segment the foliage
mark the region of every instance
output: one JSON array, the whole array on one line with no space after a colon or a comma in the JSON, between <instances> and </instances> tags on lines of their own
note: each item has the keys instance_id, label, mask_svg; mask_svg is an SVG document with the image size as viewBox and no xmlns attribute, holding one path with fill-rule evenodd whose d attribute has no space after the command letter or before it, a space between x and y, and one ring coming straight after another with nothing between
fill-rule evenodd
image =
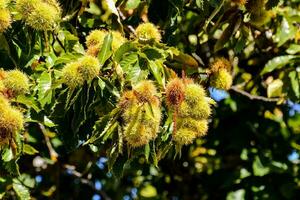
<instances>
[{"instance_id":1,"label":"foliage","mask_svg":"<svg viewBox=\"0 0 300 200\"><path fill-rule=\"evenodd\" d=\"M299 1L261 0L173 0L164 1L152 0L64 0L0 0L0 64L2 68L0 74L0 199L88 199L161 199L296 199L300 197L298 172L299 168L300 113L299 109L300 89L300 71L298 66L300 62L300 22Z\"/></svg>"}]
</instances>

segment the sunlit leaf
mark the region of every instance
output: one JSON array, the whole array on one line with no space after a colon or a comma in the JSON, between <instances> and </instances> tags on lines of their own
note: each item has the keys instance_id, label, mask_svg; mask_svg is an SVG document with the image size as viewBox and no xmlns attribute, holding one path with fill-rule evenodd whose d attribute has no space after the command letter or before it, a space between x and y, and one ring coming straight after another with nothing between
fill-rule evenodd
<instances>
[{"instance_id":1,"label":"sunlit leaf","mask_svg":"<svg viewBox=\"0 0 300 200\"><path fill-rule=\"evenodd\" d=\"M157 191L155 187L149 184L145 186L141 189L140 194L142 197L147 198L151 198L156 196L157 195Z\"/></svg>"},{"instance_id":2,"label":"sunlit leaf","mask_svg":"<svg viewBox=\"0 0 300 200\"><path fill-rule=\"evenodd\" d=\"M31 155L37 154L38 152L35 148L28 144L24 144L23 148L23 152L26 154Z\"/></svg>"},{"instance_id":3,"label":"sunlit leaf","mask_svg":"<svg viewBox=\"0 0 300 200\"><path fill-rule=\"evenodd\" d=\"M2 154L2 159L4 162L8 162L12 160L14 157L13 153L11 148L5 148L4 152Z\"/></svg>"},{"instance_id":4,"label":"sunlit leaf","mask_svg":"<svg viewBox=\"0 0 300 200\"><path fill-rule=\"evenodd\" d=\"M112 55L112 34L110 33L111 34L107 34L104 40L101 50L99 51L98 58L101 65L104 65L105 61Z\"/></svg>"},{"instance_id":5,"label":"sunlit leaf","mask_svg":"<svg viewBox=\"0 0 300 200\"><path fill-rule=\"evenodd\" d=\"M291 44L287 50L285 51L289 54L296 54L300 52L300 45L296 44Z\"/></svg>"},{"instance_id":6,"label":"sunlit leaf","mask_svg":"<svg viewBox=\"0 0 300 200\"><path fill-rule=\"evenodd\" d=\"M276 45L281 46L290 39L291 39L295 36L296 30L296 29L292 24L292 22L290 22L285 18L283 18L282 22L280 27L278 27L275 37L275 42L279 43Z\"/></svg>"},{"instance_id":7,"label":"sunlit leaf","mask_svg":"<svg viewBox=\"0 0 300 200\"><path fill-rule=\"evenodd\" d=\"M138 7L141 1L142 0L127 0L125 7L127 10L134 9Z\"/></svg>"},{"instance_id":8,"label":"sunlit leaf","mask_svg":"<svg viewBox=\"0 0 300 200\"><path fill-rule=\"evenodd\" d=\"M49 73L46 71L44 71L38 79L37 81L38 83L38 87L37 85L38 91L38 99L41 104L42 108L43 107L47 104L51 103L52 94L51 87L52 81L51 77L51 73Z\"/></svg>"},{"instance_id":9,"label":"sunlit leaf","mask_svg":"<svg viewBox=\"0 0 300 200\"><path fill-rule=\"evenodd\" d=\"M20 200L30 200L31 198L30 199L30 194L28 188L20 183L19 181L15 179L13 184L13 188Z\"/></svg>"},{"instance_id":10,"label":"sunlit leaf","mask_svg":"<svg viewBox=\"0 0 300 200\"><path fill-rule=\"evenodd\" d=\"M276 97L281 96L283 84L282 80L278 79L275 80L271 83L268 85L267 92L267 96L270 97Z\"/></svg>"},{"instance_id":11,"label":"sunlit leaf","mask_svg":"<svg viewBox=\"0 0 300 200\"><path fill-rule=\"evenodd\" d=\"M266 73L272 72L273 70L282 68L288 64L293 61L293 59L297 58L297 56L290 55L286 55L284 56L279 56L272 59L267 62L262 71L261 74L262 75Z\"/></svg>"}]
</instances>

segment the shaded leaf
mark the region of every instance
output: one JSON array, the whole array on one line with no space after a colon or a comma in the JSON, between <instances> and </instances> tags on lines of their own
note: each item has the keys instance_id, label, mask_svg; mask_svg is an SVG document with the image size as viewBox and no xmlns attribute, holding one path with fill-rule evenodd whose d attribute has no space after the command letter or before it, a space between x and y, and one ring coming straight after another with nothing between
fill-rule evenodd
<instances>
[{"instance_id":1,"label":"shaded leaf","mask_svg":"<svg viewBox=\"0 0 300 200\"><path fill-rule=\"evenodd\" d=\"M296 97L299 98L300 98L300 78L297 73L297 71L293 71L289 73L289 76L291 83L292 88Z\"/></svg>"},{"instance_id":2,"label":"shaded leaf","mask_svg":"<svg viewBox=\"0 0 300 200\"><path fill-rule=\"evenodd\" d=\"M268 0L268 2L266 4L266 9L268 9L268 10L273 8L273 7L277 6L280 1L281 0Z\"/></svg>"},{"instance_id":3,"label":"shaded leaf","mask_svg":"<svg viewBox=\"0 0 300 200\"><path fill-rule=\"evenodd\" d=\"M185 54L181 52L180 51L178 55L174 54L173 57L173 59L183 65L182 67L195 67L197 68L199 66L196 60L191 56L187 54Z\"/></svg>"},{"instance_id":4,"label":"shaded leaf","mask_svg":"<svg viewBox=\"0 0 300 200\"><path fill-rule=\"evenodd\" d=\"M8 162L4 162L3 165L6 171L13 176L18 176L20 175L19 168L19 167L16 160L12 160Z\"/></svg>"},{"instance_id":5,"label":"shaded leaf","mask_svg":"<svg viewBox=\"0 0 300 200\"><path fill-rule=\"evenodd\" d=\"M120 110L119 108L115 108L112 112L107 115L103 117L98 121L97 121L95 126L93 136L85 143L87 144L92 143L96 143L98 140L103 139L104 142L116 128L117 128L118 124L117 120L120 114Z\"/></svg>"},{"instance_id":6,"label":"shaded leaf","mask_svg":"<svg viewBox=\"0 0 300 200\"><path fill-rule=\"evenodd\" d=\"M214 47L214 52L216 52L224 48L224 46L230 39L232 35L234 35L240 26L242 21L242 18L240 17L237 19L232 19L235 21L231 21L229 25L227 27L223 32L221 36L216 43Z\"/></svg>"}]
</instances>

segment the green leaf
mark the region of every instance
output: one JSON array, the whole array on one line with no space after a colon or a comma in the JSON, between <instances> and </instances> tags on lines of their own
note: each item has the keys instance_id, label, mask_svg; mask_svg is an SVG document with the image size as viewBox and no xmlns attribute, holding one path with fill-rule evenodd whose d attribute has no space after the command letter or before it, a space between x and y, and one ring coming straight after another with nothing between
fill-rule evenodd
<instances>
[{"instance_id":1,"label":"green leaf","mask_svg":"<svg viewBox=\"0 0 300 200\"><path fill-rule=\"evenodd\" d=\"M292 21L288 21L287 18L284 17L281 23L281 25L282 26L278 27L275 37L275 42L279 44L277 44L278 47L283 45L284 44L290 39L294 38L295 34L297 29L293 26Z\"/></svg>"},{"instance_id":2,"label":"green leaf","mask_svg":"<svg viewBox=\"0 0 300 200\"><path fill-rule=\"evenodd\" d=\"M178 55L174 54L173 57L173 59L183 65L182 67L192 67L197 68L199 66L197 61L191 56L187 54L185 54L181 52L180 51Z\"/></svg>"},{"instance_id":3,"label":"green leaf","mask_svg":"<svg viewBox=\"0 0 300 200\"><path fill-rule=\"evenodd\" d=\"M120 92L116 87L115 85L111 83L108 79L102 77L102 79L105 83L105 86L108 91L112 94L118 98L120 98Z\"/></svg>"},{"instance_id":4,"label":"green leaf","mask_svg":"<svg viewBox=\"0 0 300 200\"><path fill-rule=\"evenodd\" d=\"M264 68L260 74L263 75L263 74L271 72L276 69L279 69L292 62L293 60L294 59L298 57L298 56L289 55L285 55L283 56L279 56L272 59L268 61Z\"/></svg>"},{"instance_id":5,"label":"green leaf","mask_svg":"<svg viewBox=\"0 0 300 200\"><path fill-rule=\"evenodd\" d=\"M136 63L130 70L130 72L129 70L127 75L126 73L126 79L131 81L131 84L134 85L135 85L142 80L148 79L147 78L149 74L149 71L148 70L144 70L140 68L139 63Z\"/></svg>"},{"instance_id":6,"label":"green leaf","mask_svg":"<svg viewBox=\"0 0 300 200\"><path fill-rule=\"evenodd\" d=\"M19 168L19 167L16 160L12 160L8 162L4 162L3 165L6 171L10 174L14 176L18 176L20 175Z\"/></svg>"},{"instance_id":7,"label":"green leaf","mask_svg":"<svg viewBox=\"0 0 300 200\"><path fill-rule=\"evenodd\" d=\"M278 79L275 80L271 83L268 85L267 92L267 96L270 97L276 97L281 96L283 84L282 80Z\"/></svg>"},{"instance_id":8,"label":"green leaf","mask_svg":"<svg viewBox=\"0 0 300 200\"><path fill-rule=\"evenodd\" d=\"M103 66L106 61L112 54L112 41L113 37L112 39L112 34L110 33L106 35L101 49L98 54L98 57L100 65Z\"/></svg>"},{"instance_id":9,"label":"green leaf","mask_svg":"<svg viewBox=\"0 0 300 200\"><path fill-rule=\"evenodd\" d=\"M237 42L234 48L234 51L237 53L241 53L245 46L247 41L247 38L243 36L241 36Z\"/></svg>"},{"instance_id":10,"label":"green leaf","mask_svg":"<svg viewBox=\"0 0 300 200\"><path fill-rule=\"evenodd\" d=\"M117 128L119 124L117 123L119 122L114 121L116 122L112 123L111 127L110 125L109 128L106 130L104 131L106 131L104 135L103 134L103 138L102 141L106 141Z\"/></svg>"},{"instance_id":11,"label":"green leaf","mask_svg":"<svg viewBox=\"0 0 300 200\"><path fill-rule=\"evenodd\" d=\"M4 35L5 34L1 34L0 32L0 42L1 46L0 44L0 49L2 49L8 52L10 52L9 44L8 43Z\"/></svg>"},{"instance_id":12,"label":"green leaf","mask_svg":"<svg viewBox=\"0 0 300 200\"><path fill-rule=\"evenodd\" d=\"M145 145L145 150L144 154L147 161L149 160L150 151L150 147L149 143Z\"/></svg>"},{"instance_id":13,"label":"green leaf","mask_svg":"<svg viewBox=\"0 0 300 200\"><path fill-rule=\"evenodd\" d=\"M129 53L131 54L126 54L126 57L125 55L124 59L121 60L120 64L124 72L125 70L126 74L132 67L134 64L138 62L138 55L135 53Z\"/></svg>"},{"instance_id":14,"label":"green leaf","mask_svg":"<svg viewBox=\"0 0 300 200\"><path fill-rule=\"evenodd\" d=\"M98 5L93 2L90 2L89 4L89 8L85 10L88 12L95 15L100 15L101 13L101 12L100 8L97 6Z\"/></svg>"},{"instance_id":15,"label":"green leaf","mask_svg":"<svg viewBox=\"0 0 300 200\"><path fill-rule=\"evenodd\" d=\"M292 88L296 97L299 98L300 98L300 77L298 75L297 71L293 71L289 73L289 76L291 83Z\"/></svg>"},{"instance_id":16,"label":"green leaf","mask_svg":"<svg viewBox=\"0 0 300 200\"><path fill-rule=\"evenodd\" d=\"M52 95L51 86L52 84L51 73L49 73L46 71L45 70L37 80L38 84L37 86L38 92L38 99L42 107L44 107L46 104L50 104L52 99Z\"/></svg>"},{"instance_id":17,"label":"green leaf","mask_svg":"<svg viewBox=\"0 0 300 200\"><path fill-rule=\"evenodd\" d=\"M113 0L102 0L106 2L108 9L110 12L117 16L117 20L118 24L122 27L121 19L116 6L115 3L115 1Z\"/></svg>"},{"instance_id":18,"label":"green leaf","mask_svg":"<svg viewBox=\"0 0 300 200\"><path fill-rule=\"evenodd\" d=\"M234 35L239 28L241 24L242 20L241 16L240 18L239 16L238 19L233 18L233 19L226 28L223 32L221 36L216 43L214 47L214 52L216 52L224 48L225 44L229 41L232 35Z\"/></svg>"},{"instance_id":19,"label":"green leaf","mask_svg":"<svg viewBox=\"0 0 300 200\"><path fill-rule=\"evenodd\" d=\"M155 142L151 143L153 144L152 147L151 155L152 161L155 167L158 167L158 159L157 154L155 148Z\"/></svg>"},{"instance_id":20,"label":"green leaf","mask_svg":"<svg viewBox=\"0 0 300 200\"><path fill-rule=\"evenodd\" d=\"M268 2L266 4L266 8L267 10L271 9L276 6L277 6L280 1L281 0L268 0Z\"/></svg>"},{"instance_id":21,"label":"green leaf","mask_svg":"<svg viewBox=\"0 0 300 200\"><path fill-rule=\"evenodd\" d=\"M118 178L122 177L123 176L124 168L125 164L130 161L126 156L121 156L117 157L117 158L112 167L112 171L115 177Z\"/></svg>"},{"instance_id":22,"label":"green leaf","mask_svg":"<svg viewBox=\"0 0 300 200\"><path fill-rule=\"evenodd\" d=\"M138 7L141 1L142 0L128 0L126 3L125 8L126 10L135 9Z\"/></svg>"},{"instance_id":23,"label":"green leaf","mask_svg":"<svg viewBox=\"0 0 300 200\"><path fill-rule=\"evenodd\" d=\"M269 173L270 169L262 164L262 163L259 157L257 156L256 156L254 161L252 165L253 169L253 172L255 176L263 176Z\"/></svg>"},{"instance_id":24,"label":"green leaf","mask_svg":"<svg viewBox=\"0 0 300 200\"><path fill-rule=\"evenodd\" d=\"M16 100L13 101L19 103L26 105L29 109L30 108L34 109L37 113L40 112L40 109L38 105L37 104L37 103L33 97L30 97L21 95L19 96L18 96Z\"/></svg>"},{"instance_id":25,"label":"green leaf","mask_svg":"<svg viewBox=\"0 0 300 200\"><path fill-rule=\"evenodd\" d=\"M132 42L124 42L126 43L122 44L114 54L114 61L118 63L120 62L123 57L125 57L125 59L128 55L128 53L137 51L137 49L136 44L135 44ZM130 53L129 55L131 55Z\"/></svg>"},{"instance_id":26,"label":"green leaf","mask_svg":"<svg viewBox=\"0 0 300 200\"><path fill-rule=\"evenodd\" d=\"M196 0L196 3L197 7L201 8L202 9L203 9L204 1L205 0Z\"/></svg>"},{"instance_id":27,"label":"green leaf","mask_svg":"<svg viewBox=\"0 0 300 200\"><path fill-rule=\"evenodd\" d=\"M28 144L24 144L23 148L23 152L26 154L31 155L37 154L38 152L35 148Z\"/></svg>"},{"instance_id":28,"label":"green leaf","mask_svg":"<svg viewBox=\"0 0 300 200\"><path fill-rule=\"evenodd\" d=\"M227 200L244 200L245 198L245 193L246 193L244 189L238 189L240 190L233 191L228 193L226 199Z\"/></svg>"},{"instance_id":29,"label":"green leaf","mask_svg":"<svg viewBox=\"0 0 300 200\"><path fill-rule=\"evenodd\" d=\"M67 53L63 54L56 59L54 63L54 65L63 64L74 61L75 60L77 60L80 55L78 55L71 53Z\"/></svg>"},{"instance_id":30,"label":"green leaf","mask_svg":"<svg viewBox=\"0 0 300 200\"><path fill-rule=\"evenodd\" d=\"M291 44L287 50L285 51L289 54L293 54L291 55L296 54L299 52L300 52L300 45L296 44Z\"/></svg>"},{"instance_id":31,"label":"green leaf","mask_svg":"<svg viewBox=\"0 0 300 200\"><path fill-rule=\"evenodd\" d=\"M123 146L124 142L123 129L121 125L119 123L118 126L118 152L119 154L123 154L123 148L124 144Z\"/></svg>"},{"instance_id":32,"label":"green leaf","mask_svg":"<svg viewBox=\"0 0 300 200\"><path fill-rule=\"evenodd\" d=\"M147 47L148 48L144 48L142 51L147 57L150 60L165 59L166 57L167 56L163 54L165 54L164 51L161 50L157 48Z\"/></svg>"},{"instance_id":33,"label":"green leaf","mask_svg":"<svg viewBox=\"0 0 300 200\"><path fill-rule=\"evenodd\" d=\"M68 89L67 97L66 101L65 108L66 111L70 109L72 105L74 105L76 101L80 96L81 94L82 96L82 88L78 89L80 90L73 90L75 89L69 90Z\"/></svg>"},{"instance_id":34,"label":"green leaf","mask_svg":"<svg viewBox=\"0 0 300 200\"><path fill-rule=\"evenodd\" d=\"M13 180L14 182L19 183L25 186L30 188L34 188L35 184L35 179L33 178L28 174L22 173L24 174L21 174L18 178Z\"/></svg>"},{"instance_id":35,"label":"green leaf","mask_svg":"<svg viewBox=\"0 0 300 200\"><path fill-rule=\"evenodd\" d=\"M105 83L99 76L98 80L98 84L102 91L103 89L104 91L105 85Z\"/></svg>"},{"instance_id":36,"label":"green leaf","mask_svg":"<svg viewBox=\"0 0 300 200\"><path fill-rule=\"evenodd\" d=\"M140 81L146 79L149 73L147 70L141 68L139 64L139 62L138 55L135 53L130 53L132 54L128 54L121 60L120 65L122 69L126 76L125 75L126 79L127 80L131 81L131 84L134 85Z\"/></svg>"},{"instance_id":37,"label":"green leaf","mask_svg":"<svg viewBox=\"0 0 300 200\"><path fill-rule=\"evenodd\" d=\"M94 131L92 137L84 144L88 144L95 143L99 140L102 139L103 141L107 139L113 132L116 128L117 128L118 124L117 120L120 114L120 110L119 108L115 108L112 112L107 115L106 115L96 122L95 126L94 127Z\"/></svg>"},{"instance_id":38,"label":"green leaf","mask_svg":"<svg viewBox=\"0 0 300 200\"><path fill-rule=\"evenodd\" d=\"M2 154L2 159L4 162L8 162L12 160L14 157L13 153L11 148L5 148L4 152Z\"/></svg>"},{"instance_id":39,"label":"green leaf","mask_svg":"<svg viewBox=\"0 0 300 200\"><path fill-rule=\"evenodd\" d=\"M28 188L23 185L16 179L14 179L13 182L13 188L16 193L18 197L18 199L23 200L30 200L31 198L30 199L30 194Z\"/></svg>"},{"instance_id":40,"label":"green leaf","mask_svg":"<svg viewBox=\"0 0 300 200\"><path fill-rule=\"evenodd\" d=\"M111 171L112 171L113 167L114 163L115 164L117 157L118 159L119 154L116 146L112 146L108 151L108 164L107 162L108 166L108 170Z\"/></svg>"},{"instance_id":41,"label":"green leaf","mask_svg":"<svg viewBox=\"0 0 300 200\"><path fill-rule=\"evenodd\" d=\"M163 88L165 88L165 76L163 67L159 60L155 62L153 61L149 61L149 67L151 72L160 86Z\"/></svg>"},{"instance_id":42,"label":"green leaf","mask_svg":"<svg viewBox=\"0 0 300 200\"><path fill-rule=\"evenodd\" d=\"M145 198L153 198L157 196L157 191L155 187L149 184L147 184L147 185L142 188L141 187L140 194L141 196Z\"/></svg>"}]
</instances>

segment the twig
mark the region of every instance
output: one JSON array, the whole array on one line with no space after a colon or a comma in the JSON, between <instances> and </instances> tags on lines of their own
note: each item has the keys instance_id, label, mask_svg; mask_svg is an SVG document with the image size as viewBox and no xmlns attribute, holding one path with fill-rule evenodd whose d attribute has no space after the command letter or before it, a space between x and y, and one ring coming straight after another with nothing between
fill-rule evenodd
<instances>
[{"instance_id":1,"label":"twig","mask_svg":"<svg viewBox=\"0 0 300 200\"><path fill-rule=\"evenodd\" d=\"M201 58L201 57L196 54L197 53L192 53L193 58L197 60L200 64L204 66L205 64Z\"/></svg>"},{"instance_id":2,"label":"twig","mask_svg":"<svg viewBox=\"0 0 300 200\"><path fill-rule=\"evenodd\" d=\"M81 173L77 171L76 172L76 167L72 165L67 164L66 163L63 167L71 172L72 174L73 175L79 178L81 178L83 176L82 173Z\"/></svg>"},{"instance_id":3,"label":"twig","mask_svg":"<svg viewBox=\"0 0 300 200\"><path fill-rule=\"evenodd\" d=\"M45 127L43 124L39 123L39 125L38 123L39 127L43 134L46 142L46 144L48 148L51 160L53 161L57 161L58 154L57 153L52 146L51 142L48 136L47 135Z\"/></svg>"},{"instance_id":4,"label":"twig","mask_svg":"<svg viewBox=\"0 0 300 200\"><path fill-rule=\"evenodd\" d=\"M103 197L104 200L112 200L107 194L105 191L96 189L94 184L91 180L84 178L83 177L83 173L81 173L77 171L76 170L75 166L70 165L66 164L65 166L64 164L64 168L70 170L71 174L72 175L80 180L81 183L89 186Z\"/></svg>"},{"instance_id":5,"label":"twig","mask_svg":"<svg viewBox=\"0 0 300 200\"><path fill-rule=\"evenodd\" d=\"M212 14L210 16L205 23L204 28L203 28L206 33L206 30L208 26L211 22L212 20L217 14L221 9L223 5L225 0L221 0L223 1L217 6L219 7L216 7Z\"/></svg>"},{"instance_id":6,"label":"twig","mask_svg":"<svg viewBox=\"0 0 300 200\"><path fill-rule=\"evenodd\" d=\"M193 12L200 15L201 13L201 11L195 8L194 8L187 6L182 7L186 10Z\"/></svg>"},{"instance_id":7,"label":"twig","mask_svg":"<svg viewBox=\"0 0 300 200\"><path fill-rule=\"evenodd\" d=\"M240 89L236 86L232 86L231 89L232 90L247 97L252 100L258 100L268 102L277 102L281 99L279 98L269 98L261 96L255 95L253 95L245 91Z\"/></svg>"},{"instance_id":8,"label":"twig","mask_svg":"<svg viewBox=\"0 0 300 200\"><path fill-rule=\"evenodd\" d=\"M126 18L122 12L119 8L118 6L117 10L121 19L123 20L127 19ZM135 35L136 35L135 29L130 25L125 26Z\"/></svg>"}]
</instances>

